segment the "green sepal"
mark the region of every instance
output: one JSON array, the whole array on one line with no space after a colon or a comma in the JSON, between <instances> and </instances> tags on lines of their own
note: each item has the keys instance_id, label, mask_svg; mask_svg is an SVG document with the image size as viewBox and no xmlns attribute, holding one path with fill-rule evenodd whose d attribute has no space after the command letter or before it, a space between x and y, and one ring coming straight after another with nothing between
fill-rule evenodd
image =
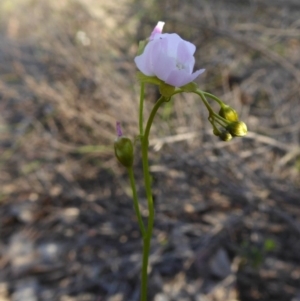
<instances>
[{"instance_id":1,"label":"green sepal","mask_svg":"<svg viewBox=\"0 0 300 301\"><path fill-rule=\"evenodd\" d=\"M157 85L162 85L160 84L165 83L163 81L158 78L154 76L148 76L144 74L141 72L137 72L137 78L140 82L145 83L149 83Z\"/></svg>"},{"instance_id":2,"label":"green sepal","mask_svg":"<svg viewBox=\"0 0 300 301\"><path fill-rule=\"evenodd\" d=\"M197 84L195 82L191 82L179 88L184 92L196 92L198 88Z\"/></svg>"},{"instance_id":3,"label":"green sepal","mask_svg":"<svg viewBox=\"0 0 300 301\"><path fill-rule=\"evenodd\" d=\"M162 83L159 87L160 94L166 98L170 98L173 95L176 88L175 87L165 83Z\"/></svg>"}]
</instances>

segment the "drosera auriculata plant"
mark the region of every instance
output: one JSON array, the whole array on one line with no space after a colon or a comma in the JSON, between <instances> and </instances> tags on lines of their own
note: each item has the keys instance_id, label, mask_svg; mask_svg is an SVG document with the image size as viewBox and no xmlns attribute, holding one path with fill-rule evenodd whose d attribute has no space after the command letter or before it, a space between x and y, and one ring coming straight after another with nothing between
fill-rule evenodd
<instances>
[{"instance_id":1,"label":"drosera auriculata plant","mask_svg":"<svg viewBox=\"0 0 300 301\"><path fill-rule=\"evenodd\" d=\"M144 184L146 193L149 214L145 223L140 212L133 170L134 152L133 142L121 132L121 124L117 121L117 138L114 144L115 154L118 160L123 166L127 168L132 190L134 207L142 236L143 244L143 250L141 280L141 286L140 301L147 301L148 265L149 253L154 221L154 210L149 169L148 154L149 136L151 127L155 116L162 103L169 102L174 95L185 92L197 94L200 98L208 111L208 119L212 126L214 135L218 136L222 141L228 141L235 137L241 137L247 134L247 127L245 123L239 120L237 112L217 97L207 92L200 90L194 80L206 70L202 69L193 72L195 61L194 54L196 49L195 45L183 39L175 33L162 33L164 22L158 22L151 34L149 38L139 43L138 54L134 60L139 71L137 76L141 86L140 100L139 105L139 138L141 145L141 152L143 167ZM144 92L145 84L153 84L159 86L160 97L154 105L144 128L144 116L143 112L145 92ZM207 99L209 99L217 102L220 108L219 112L214 112Z\"/></svg>"}]
</instances>

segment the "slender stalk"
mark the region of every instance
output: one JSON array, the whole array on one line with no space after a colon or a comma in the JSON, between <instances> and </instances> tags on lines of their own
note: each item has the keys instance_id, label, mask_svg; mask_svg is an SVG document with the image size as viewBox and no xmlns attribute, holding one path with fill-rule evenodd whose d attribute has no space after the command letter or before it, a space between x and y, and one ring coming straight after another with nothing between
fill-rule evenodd
<instances>
[{"instance_id":1,"label":"slender stalk","mask_svg":"<svg viewBox=\"0 0 300 301\"><path fill-rule=\"evenodd\" d=\"M159 108L162 103L167 100L162 96L156 103L151 112L146 126L144 134L142 137L142 157L144 178L144 182L146 193L148 205L149 214L148 219L147 231L145 237L144 235L143 244L142 278L141 281L141 301L147 301L147 294L148 274L147 269L148 271L148 261L150 249L150 244L152 235L154 219L154 210L150 178L148 156L149 134L155 115Z\"/></svg>"},{"instance_id":2,"label":"slender stalk","mask_svg":"<svg viewBox=\"0 0 300 301\"><path fill-rule=\"evenodd\" d=\"M213 95L206 92L200 91L202 90L198 90L193 93L195 93L198 95L199 95L203 102L209 112L210 117L214 117L216 122L217 122L222 126L224 126L224 124L222 124L222 122L225 123L225 127L228 123L228 121L224 118L220 116L221 115L215 113L210 106L205 96L206 95L212 98L218 102L220 101L221 102L218 98Z\"/></svg>"},{"instance_id":3,"label":"slender stalk","mask_svg":"<svg viewBox=\"0 0 300 301\"><path fill-rule=\"evenodd\" d=\"M144 99L144 92L145 84L143 83L141 83L140 99L139 108L139 133L141 138L143 135L144 130L143 129L143 115Z\"/></svg>"},{"instance_id":4,"label":"slender stalk","mask_svg":"<svg viewBox=\"0 0 300 301\"><path fill-rule=\"evenodd\" d=\"M144 239L145 235L146 237L146 231L142 218L140 211L139 206L136 189L135 180L134 176L133 169L134 168L130 167L128 168L128 172L130 180L133 196L134 207L136 215L138 219L138 222L140 230Z\"/></svg>"},{"instance_id":5,"label":"slender stalk","mask_svg":"<svg viewBox=\"0 0 300 301\"><path fill-rule=\"evenodd\" d=\"M216 101L221 106L225 105L224 104L219 98L214 95L207 92L201 91L203 94L204 95Z\"/></svg>"},{"instance_id":6,"label":"slender stalk","mask_svg":"<svg viewBox=\"0 0 300 301\"><path fill-rule=\"evenodd\" d=\"M205 97L203 92L200 90L198 90L193 93L196 93L198 95L199 95L203 102L209 112L210 117L211 116L215 114L214 113Z\"/></svg>"}]
</instances>

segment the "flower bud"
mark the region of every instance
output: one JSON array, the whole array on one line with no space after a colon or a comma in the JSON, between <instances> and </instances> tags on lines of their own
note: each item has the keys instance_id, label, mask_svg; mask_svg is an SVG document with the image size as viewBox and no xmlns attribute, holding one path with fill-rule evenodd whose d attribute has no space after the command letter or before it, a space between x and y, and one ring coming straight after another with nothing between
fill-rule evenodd
<instances>
[{"instance_id":1,"label":"flower bud","mask_svg":"<svg viewBox=\"0 0 300 301\"><path fill-rule=\"evenodd\" d=\"M226 141L227 142L231 140L232 139L232 135L227 131L222 131L219 136L222 141Z\"/></svg>"},{"instance_id":2,"label":"flower bud","mask_svg":"<svg viewBox=\"0 0 300 301\"><path fill-rule=\"evenodd\" d=\"M120 163L124 166L128 168L132 166L134 157L133 144L131 140L127 137L123 136L121 129L120 123L118 121L117 123L117 134L118 136L114 143L114 145L115 155Z\"/></svg>"},{"instance_id":3,"label":"flower bud","mask_svg":"<svg viewBox=\"0 0 300 301\"><path fill-rule=\"evenodd\" d=\"M238 121L238 115L236 111L232 108L229 106L225 105L223 106L222 106L219 112L219 115L225 119L232 122Z\"/></svg>"},{"instance_id":4,"label":"flower bud","mask_svg":"<svg viewBox=\"0 0 300 301\"><path fill-rule=\"evenodd\" d=\"M229 124L226 128L226 129L232 136L239 137L245 136L247 133L247 127L245 123L243 122L237 121Z\"/></svg>"},{"instance_id":5,"label":"flower bud","mask_svg":"<svg viewBox=\"0 0 300 301\"><path fill-rule=\"evenodd\" d=\"M133 157L134 159L133 150L133 146L132 141L128 138L124 136L120 137L119 137L115 140L114 145L115 155L120 163L124 166L127 167L131 167L133 164Z\"/></svg>"},{"instance_id":6,"label":"flower bud","mask_svg":"<svg viewBox=\"0 0 300 301\"><path fill-rule=\"evenodd\" d=\"M221 134L222 133L218 130L220 129L217 129L215 126L213 129L213 134L216 136L220 136Z\"/></svg>"}]
</instances>

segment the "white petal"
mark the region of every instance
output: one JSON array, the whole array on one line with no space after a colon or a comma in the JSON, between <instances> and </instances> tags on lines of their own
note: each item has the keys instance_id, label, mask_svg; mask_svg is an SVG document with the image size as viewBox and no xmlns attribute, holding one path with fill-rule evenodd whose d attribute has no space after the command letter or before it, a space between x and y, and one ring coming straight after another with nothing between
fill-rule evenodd
<instances>
[{"instance_id":1,"label":"white petal","mask_svg":"<svg viewBox=\"0 0 300 301\"><path fill-rule=\"evenodd\" d=\"M176 69L176 62L174 59L167 56L163 53L160 53L153 62L153 68L155 71L155 75L160 79L164 81L166 80L171 72L171 71Z\"/></svg>"},{"instance_id":2,"label":"white petal","mask_svg":"<svg viewBox=\"0 0 300 301\"><path fill-rule=\"evenodd\" d=\"M170 74L166 82L167 83L173 86L180 87L185 85L191 82L202 73L203 73L205 69L203 69L199 70L192 74L187 73L185 70L180 70L176 69L178 70L173 70Z\"/></svg>"},{"instance_id":3,"label":"white petal","mask_svg":"<svg viewBox=\"0 0 300 301\"><path fill-rule=\"evenodd\" d=\"M184 69L190 74L192 73L194 67L195 61L194 55L193 57L190 52L187 43L184 41L180 42L177 49L177 61L185 67Z\"/></svg>"},{"instance_id":4,"label":"white petal","mask_svg":"<svg viewBox=\"0 0 300 301\"><path fill-rule=\"evenodd\" d=\"M153 51L154 45L155 47L153 40L146 45L146 46L143 53L139 56L135 57L135 59L134 60L139 70L143 73L148 76L152 76L155 75L153 71L153 65L151 60L151 56Z\"/></svg>"}]
</instances>

